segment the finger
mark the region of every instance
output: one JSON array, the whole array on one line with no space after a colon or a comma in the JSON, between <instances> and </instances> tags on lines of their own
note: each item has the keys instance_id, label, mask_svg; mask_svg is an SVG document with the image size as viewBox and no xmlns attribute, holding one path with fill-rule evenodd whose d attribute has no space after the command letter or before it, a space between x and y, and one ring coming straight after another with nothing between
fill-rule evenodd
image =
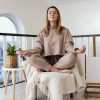
<instances>
[{"instance_id":1,"label":"finger","mask_svg":"<svg viewBox=\"0 0 100 100\"><path fill-rule=\"evenodd\" d=\"M21 47L20 49L19 47L19 51L22 51Z\"/></svg>"},{"instance_id":2,"label":"finger","mask_svg":"<svg viewBox=\"0 0 100 100\"><path fill-rule=\"evenodd\" d=\"M37 69L37 71L42 71L39 69Z\"/></svg>"}]
</instances>

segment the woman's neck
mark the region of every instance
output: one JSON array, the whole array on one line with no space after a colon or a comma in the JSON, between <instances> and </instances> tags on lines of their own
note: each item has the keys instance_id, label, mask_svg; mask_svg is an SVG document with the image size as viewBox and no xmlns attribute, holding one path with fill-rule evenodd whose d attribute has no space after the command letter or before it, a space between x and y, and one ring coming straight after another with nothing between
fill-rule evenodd
<instances>
[{"instance_id":1,"label":"woman's neck","mask_svg":"<svg viewBox=\"0 0 100 100\"><path fill-rule=\"evenodd\" d=\"M50 27L55 28L57 27L57 23L53 22L50 22Z\"/></svg>"}]
</instances>

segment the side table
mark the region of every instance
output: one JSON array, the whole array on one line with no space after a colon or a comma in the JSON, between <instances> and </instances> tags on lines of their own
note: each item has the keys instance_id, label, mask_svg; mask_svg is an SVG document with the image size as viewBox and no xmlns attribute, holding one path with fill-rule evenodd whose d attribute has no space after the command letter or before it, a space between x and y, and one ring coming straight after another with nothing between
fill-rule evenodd
<instances>
[{"instance_id":1,"label":"side table","mask_svg":"<svg viewBox=\"0 0 100 100\"><path fill-rule=\"evenodd\" d=\"M22 71L25 79L25 83L26 81L26 77L25 73L24 68L3 68L1 69L5 71L5 94L6 94L8 82L9 76L9 72L12 72L12 79L13 89L13 93L12 100L15 100L15 90L16 76L16 72L18 71Z\"/></svg>"}]
</instances>

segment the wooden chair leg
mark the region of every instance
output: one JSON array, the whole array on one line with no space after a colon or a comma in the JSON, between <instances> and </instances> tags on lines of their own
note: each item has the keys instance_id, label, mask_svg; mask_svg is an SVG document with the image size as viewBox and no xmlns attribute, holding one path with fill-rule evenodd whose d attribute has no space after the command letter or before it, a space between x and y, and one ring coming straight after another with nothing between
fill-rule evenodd
<instances>
[{"instance_id":1,"label":"wooden chair leg","mask_svg":"<svg viewBox=\"0 0 100 100\"><path fill-rule=\"evenodd\" d=\"M37 100L37 86L36 84L35 91L35 100Z\"/></svg>"},{"instance_id":2,"label":"wooden chair leg","mask_svg":"<svg viewBox=\"0 0 100 100\"><path fill-rule=\"evenodd\" d=\"M70 98L73 98L73 93L70 93Z\"/></svg>"}]
</instances>

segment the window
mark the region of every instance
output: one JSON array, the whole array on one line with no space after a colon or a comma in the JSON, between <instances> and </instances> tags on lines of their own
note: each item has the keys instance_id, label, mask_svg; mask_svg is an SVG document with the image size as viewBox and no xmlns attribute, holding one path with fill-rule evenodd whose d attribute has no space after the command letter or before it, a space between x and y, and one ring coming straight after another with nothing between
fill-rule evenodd
<instances>
[{"instance_id":1,"label":"window","mask_svg":"<svg viewBox=\"0 0 100 100\"><path fill-rule=\"evenodd\" d=\"M5 17L0 17L0 32L3 33L16 33L17 31L17 30L14 24L9 18ZM0 36L0 66L3 66L3 49L4 45L3 47L4 43L4 37L2 36ZM9 41L12 40L11 37L7 37L7 41L11 42Z\"/></svg>"},{"instance_id":2,"label":"window","mask_svg":"<svg viewBox=\"0 0 100 100\"><path fill-rule=\"evenodd\" d=\"M9 18L5 17L0 17L0 32L5 33L16 33L17 32L16 27L14 24Z\"/></svg>"},{"instance_id":3,"label":"window","mask_svg":"<svg viewBox=\"0 0 100 100\"><path fill-rule=\"evenodd\" d=\"M4 14L0 15L0 33L24 33L24 29L22 24L19 18L11 14ZM16 45L17 49L19 48L19 38L14 36L15 37L11 36L4 36L0 35L0 67L5 67L5 59L4 61L6 53L6 49L7 43L8 43ZM4 72L0 72L0 85L3 84L3 78L5 73ZM11 81L10 79L9 81Z\"/></svg>"}]
</instances>

